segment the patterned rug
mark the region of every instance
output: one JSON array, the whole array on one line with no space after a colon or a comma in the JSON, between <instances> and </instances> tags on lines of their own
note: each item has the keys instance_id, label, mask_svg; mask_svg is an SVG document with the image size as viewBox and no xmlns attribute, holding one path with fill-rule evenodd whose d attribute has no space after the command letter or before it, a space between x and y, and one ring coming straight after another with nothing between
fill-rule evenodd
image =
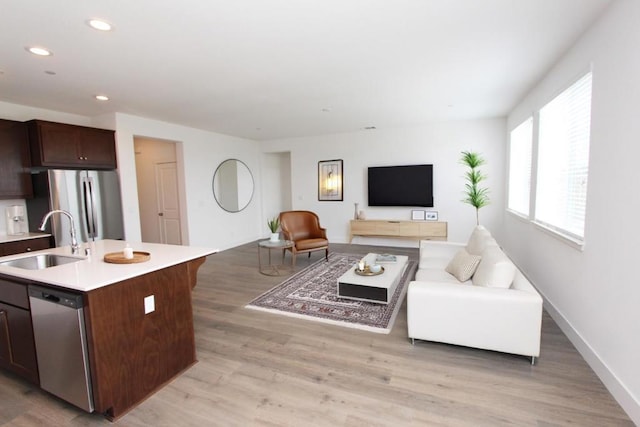
<instances>
[{"instance_id":1,"label":"patterned rug","mask_svg":"<svg viewBox=\"0 0 640 427\"><path fill-rule=\"evenodd\" d=\"M394 321L405 295L408 283L414 278L417 265L417 261L410 261L388 305L343 299L336 296L337 279L360 260L364 255L331 253L327 263L323 258L287 279L282 283L250 302L245 308L260 310L348 327L388 334L393 326Z\"/></svg>"}]
</instances>

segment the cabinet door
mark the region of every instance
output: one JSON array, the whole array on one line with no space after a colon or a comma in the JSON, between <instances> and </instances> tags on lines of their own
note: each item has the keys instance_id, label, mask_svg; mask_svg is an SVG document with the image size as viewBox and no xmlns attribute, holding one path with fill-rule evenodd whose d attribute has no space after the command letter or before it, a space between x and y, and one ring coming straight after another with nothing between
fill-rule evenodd
<instances>
[{"instance_id":1,"label":"cabinet door","mask_svg":"<svg viewBox=\"0 0 640 427\"><path fill-rule=\"evenodd\" d=\"M31 149L31 158L33 166L74 169L116 169L115 141L114 131L37 120L29 121L29 137Z\"/></svg>"},{"instance_id":2,"label":"cabinet door","mask_svg":"<svg viewBox=\"0 0 640 427\"><path fill-rule=\"evenodd\" d=\"M38 250L47 249L51 247L50 237L43 237L41 238L29 239L7 242L0 244L0 256L6 256L21 253L34 251Z\"/></svg>"},{"instance_id":3,"label":"cabinet door","mask_svg":"<svg viewBox=\"0 0 640 427\"><path fill-rule=\"evenodd\" d=\"M399 236L406 237L414 237L412 238L420 237L420 223L411 221L402 221L399 225Z\"/></svg>"},{"instance_id":4,"label":"cabinet door","mask_svg":"<svg viewBox=\"0 0 640 427\"><path fill-rule=\"evenodd\" d=\"M30 139L32 150L32 162L34 166L39 166L62 167L68 166L77 167L83 164L80 153L78 151L78 132L75 126L39 121L32 121L30 124Z\"/></svg>"},{"instance_id":5,"label":"cabinet door","mask_svg":"<svg viewBox=\"0 0 640 427\"><path fill-rule=\"evenodd\" d=\"M400 221L381 221L376 223L376 234L380 236L398 236L400 232Z\"/></svg>"},{"instance_id":6,"label":"cabinet door","mask_svg":"<svg viewBox=\"0 0 640 427\"><path fill-rule=\"evenodd\" d=\"M0 366L11 371L36 384L39 383L37 364L30 311L5 304L0 302Z\"/></svg>"},{"instance_id":7,"label":"cabinet door","mask_svg":"<svg viewBox=\"0 0 640 427\"><path fill-rule=\"evenodd\" d=\"M108 130L89 128L81 128L79 135L81 157L85 167L100 169L116 169L116 157L114 132Z\"/></svg>"},{"instance_id":8,"label":"cabinet door","mask_svg":"<svg viewBox=\"0 0 640 427\"><path fill-rule=\"evenodd\" d=\"M6 120L0 120L0 159L2 159L2 167L0 167L0 199L29 198L33 196L31 179L29 171L30 163L30 158L27 127L25 123Z\"/></svg>"},{"instance_id":9,"label":"cabinet door","mask_svg":"<svg viewBox=\"0 0 640 427\"><path fill-rule=\"evenodd\" d=\"M446 240L447 236L447 222L425 222L420 224L420 235L427 239L440 240Z\"/></svg>"},{"instance_id":10,"label":"cabinet door","mask_svg":"<svg viewBox=\"0 0 640 427\"><path fill-rule=\"evenodd\" d=\"M350 225L351 223L351 235L375 235L376 231L376 227L377 221L351 220Z\"/></svg>"}]
</instances>

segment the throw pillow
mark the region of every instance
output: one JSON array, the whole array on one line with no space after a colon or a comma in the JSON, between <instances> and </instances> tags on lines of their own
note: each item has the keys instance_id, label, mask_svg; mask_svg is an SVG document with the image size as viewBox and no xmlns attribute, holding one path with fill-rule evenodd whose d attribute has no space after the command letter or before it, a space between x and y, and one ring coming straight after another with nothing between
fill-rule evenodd
<instances>
[{"instance_id":1,"label":"throw pillow","mask_svg":"<svg viewBox=\"0 0 640 427\"><path fill-rule=\"evenodd\" d=\"M466 247L467 252L473 255L481 255L485 247L486 247L487 241L492 240L490 232L484 227L480 225L475 227L470 237Z\"/></svg>"},{"instance_id":2,"label":"throw pillow","mask_svg":"<svg viewBox=\"0 0 640 427\"><path fill-rule=\"evenodd\" d=\"M471 278L481 260L481 256L469 254L465 249L460 249L449 263L445 269L445 271L451 274L461 282L465 282Z\"/></svg>"},{"instance_id":3,"label":"throw pillow","mask_svg":"<svg viewBox=\"0 0 640 427\"><path fill-rule=\"evenodd\" d=\"M501 249L496 245L488 245L483 252L482 258L472 278L473 284L479 286L502 288L510 288L515 276L516 271L516 267Z\"/></svg>"}]
</instances>

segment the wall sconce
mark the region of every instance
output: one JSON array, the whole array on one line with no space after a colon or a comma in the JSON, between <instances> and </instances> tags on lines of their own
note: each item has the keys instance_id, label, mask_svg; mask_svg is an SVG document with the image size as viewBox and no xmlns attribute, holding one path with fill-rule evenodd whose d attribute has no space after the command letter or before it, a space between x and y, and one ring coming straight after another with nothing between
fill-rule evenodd
<instances>
[{"instance_id":1,"label":"wall sconce","mask_svg":"<svg viewBox=\"0 0 640 427\"><path fill-rule=\"evenodd\" d=\"M326 188L329 193L334 193L337 189L337 182L338 176L334 175L333 171L329 171L328 174L326 182Z\"/></svg>"},{"instance_id":2,"label":"wall sconce","mask_svg":"<svg viewBox=\"0 0 640 427\"><path fill-rule=\"evenodd\" d=\"M343 160L330 160L328 161L322 161L318 162L318 201L343 201Z\"/></svg>"}]
</instances>

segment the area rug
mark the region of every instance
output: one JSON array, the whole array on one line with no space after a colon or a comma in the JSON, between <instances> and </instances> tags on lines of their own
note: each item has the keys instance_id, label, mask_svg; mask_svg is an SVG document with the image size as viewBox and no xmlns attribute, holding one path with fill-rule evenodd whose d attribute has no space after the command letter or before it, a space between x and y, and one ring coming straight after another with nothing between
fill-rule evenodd
<instances>
[{"instance_id":1,"label":"area rug","mask_svg":"<svg viewBox=\"0 0 640 427\"><path fill-rule=\"evenodd\" d=\"M417 265L417 261L410 261L388 305L338 298L336 294L337 279L360 260L364 255L336 253L330 253L328 262L322 259L307 267L252 301L244 307L285 315L386 334L390 332L405 295L408 283L414 278Z\"/></svg>"}]
</instances>

